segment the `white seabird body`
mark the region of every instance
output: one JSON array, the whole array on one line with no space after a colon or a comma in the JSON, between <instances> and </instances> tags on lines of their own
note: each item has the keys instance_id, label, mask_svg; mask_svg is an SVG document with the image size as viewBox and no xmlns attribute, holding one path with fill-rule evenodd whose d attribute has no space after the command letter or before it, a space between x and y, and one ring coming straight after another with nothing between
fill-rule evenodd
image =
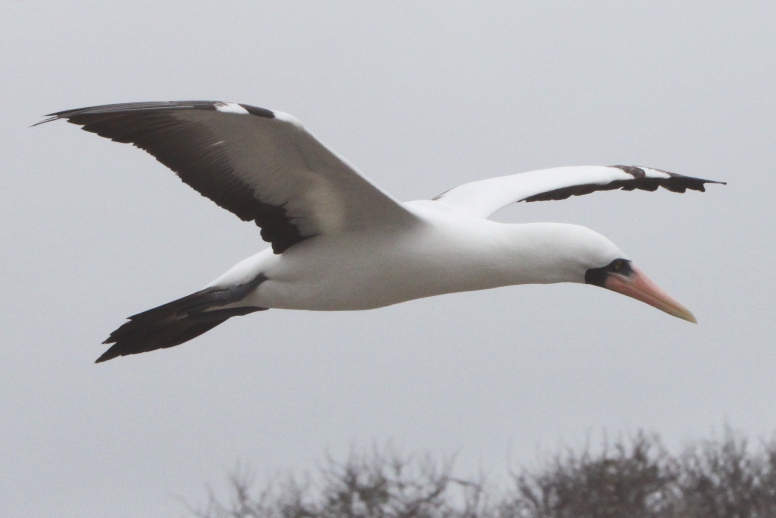
<instances>
[{"instance_id":1,"label":"white seabird body","mask_svg":"<svg viewBox=\"0 0 776 518\"><path fill-rule=\"evenodd\" d=\"M573 282L585 274L576 267L578 259L563 252L578 252L582 248L573 246L575 239L601 243L601 257L590 258L591 265L610 257L624 257L623 253L604 237L584 227L559 223L504 224L473 217L461 211L438 208L440 204L423 200L405 205L425 223L407 232L349 233L316 237L299 244L278 256L265 250L241 262L211 283L207 287L231 286L243 283L262 273L269 278L238 304L270 308L313 310L361 310L378 308L415 299L450 293L479 290L519 284Z\"/></svg>"},{"instance_id":2,"label":"white seabird body","mask_svg":"<svg viewBox=\"0 0 776 518\"><path fill-rule=\"evenodd\" d=\"M486 218L510 203L563 199L602 190L655 190L662 187L675 192L703 191L705 183L720 183L650 168L631 166L593 166L563 167L476 181L451 189L431 200L402 203L391 197L309 133L297 119L285 113L237 103L205 101L183 101L106 105L54 113L42 122L64 119L98 135L144 149L175 172L185 183L242 219L255 222L270 247L242 261L196 293L133 316L104 342L114 344L96 361L101 362L119 356L172 347L200 335L229 318L272 308L332 311L373 309L423 297L521 284L571 282L592 284L626 294L682 319L696 322L691 313L648 279L614 244L599 234L582 226L554 223L504 224Z\"/></svg>"}]
</instances>

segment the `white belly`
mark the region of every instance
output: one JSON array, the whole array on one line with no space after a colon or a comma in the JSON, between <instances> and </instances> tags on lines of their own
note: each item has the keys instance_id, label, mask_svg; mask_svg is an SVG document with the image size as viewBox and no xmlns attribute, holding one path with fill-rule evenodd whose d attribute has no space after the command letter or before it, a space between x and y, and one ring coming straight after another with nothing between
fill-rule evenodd
<instances>
[{"instance_id":1,"label":"white belly","mask_svg":"<svg viewBox=\"0 0 776 518\"><path fill-rule=\"evenodd\" d=\"M377 308L439 293L440 273L435 262L422 259L423 254L410 254L406 252L413 247L405 240L402 244L387 236L377 237L373 236L340 235L313 238L284 253L264 274L269 278L259 286L251 298L255 304L262 307L317 310L357 310Z\"/></svg>"},{"instance_id":2,"label":"white belly","mask_svg":"<svg viewBox=\"0 0 776 518\"><path fill-rule=\"evenodd\" d=\"M245 261L254 263L251 268L244 267L243 282L262 272L267 278L242 304L271 308L320 310L360 310L377 308L419 298L459 291L488 288L504 284L499 280L494 280L492 273L475 254L462 254L460 236L442 235L429 235L429 229L421 229L417 233L385 234L343 234L311 238L276 256L268 250Z\"/></svg>"},{"instance_id":3,"label":"white belly","mask_svg":"<svg viewBox=\"0 0 776 518\"><path fill-rule=\"evenodd\" d=\"M268 249L238 264L210 285L231 285L248 282L261 273L268 278L238 304L270 308L319 310L360 310L377 308L419 298L454 292L491 288L515 283L514 264L498 253L500 242L497 229L501 224L477 218L466 218L449 221L451 216L443 215L433 224L392 232L388 231L352 232L317 236L299 243L278 256Z\"/></svg>"}]
</instances>

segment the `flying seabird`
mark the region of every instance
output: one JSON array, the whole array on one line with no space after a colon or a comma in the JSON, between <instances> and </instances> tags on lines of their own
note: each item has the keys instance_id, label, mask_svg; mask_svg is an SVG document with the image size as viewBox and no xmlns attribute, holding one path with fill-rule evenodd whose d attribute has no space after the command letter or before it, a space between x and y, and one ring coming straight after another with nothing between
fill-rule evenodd
<instances>
[{"instance_id":1,"label":"flying seabird","mask_svg":"<svg viewBox=\"0 0 776 518\"><path fill-rule=\"evenodd\" d=\"M254 221L270 247L240 262L198 292L132 316L103 343L112 345L96 362L178 345L197 337L230 318L272 308L328 311L372 309L433 295L523 284L573 282L603 287L627 295L684 320L697 322L691 312L649 280L616 245L600 234L582 226L556 223L504 224L487 219L495 212L511 203L566 199L571 196L612 189L655 191L659 186L682 194L686 189L704 191L705 183L723 183L637 166L598 166L560 167L482 180L458 186L432 199L400 203L362 175L342 157L326 147L287 113L230 102L182 101L114 104L56 112L37 124L63 119L113 141L132 144L151 154L197 191L245 221Z\"/></svg>"}]
</instances>

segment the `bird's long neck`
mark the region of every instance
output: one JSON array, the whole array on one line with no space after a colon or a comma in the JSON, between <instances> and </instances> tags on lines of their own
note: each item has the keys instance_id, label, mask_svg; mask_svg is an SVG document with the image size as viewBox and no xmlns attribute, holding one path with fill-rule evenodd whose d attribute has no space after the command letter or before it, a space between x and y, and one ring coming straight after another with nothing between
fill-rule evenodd
<instances>
[{"instance_id":1,"label":"bird's long neck","mask_svg":"<svg viewBox=\"0 0 776 518\"><path fill-rule=\"evenodd\" d=\"M427 249L430 254L413 276L417 283L417 291L422 294L413 297L455 292L479 290L512 285L537 283L584 282L584 272L580 272L578 252L580 248L577 235L592 231L579 226L550 223L518 224L505 224L482 220L468 220L446 227L444 232L435 236L439 239Z\"/></svg>"},{"instance_id":2,"label":"bird's long neck","mask_svg":"<svg viewBox=\"0 0 776 518\"><path fill-rule=\"evenodd\" d=\"M478 290L520 284L540 284L570 282L584 282L586 263L597 263L590 259L591 249L612 246L604 237L587 228L574 225L554 223L507 224L462 215L456 212L439 210L436 206L414 202L412 209L430 223L406 242L396 247L387 247L402 255L397 259L388 259L384 269L389 269L396 264L401 264L400 274L405 281L396 296L404 300L447 293Z\"/></svg>"},{"instance_id":3,"label":"bird's long neck","mask_svg":"<svg viewBox=\"0 0 776 518\"><path fill-rule=\"evenodd\" d=\"M584 243L587 236L595 233L586 228L575 225L552 223L533 223L529 224L499 224L493 235L497 237L491 250L491 260L504 285L540 283L580 282L580 255L585 253Z\"/></svg>"}]
</instances>

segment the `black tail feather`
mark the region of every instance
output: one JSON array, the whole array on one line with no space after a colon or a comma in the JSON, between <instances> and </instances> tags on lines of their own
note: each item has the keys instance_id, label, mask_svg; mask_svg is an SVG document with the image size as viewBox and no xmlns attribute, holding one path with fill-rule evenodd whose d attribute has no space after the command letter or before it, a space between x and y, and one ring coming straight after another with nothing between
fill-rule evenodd
<instances>
[{"instance_id":1,"label":"black tail feather","mask_svg":"<svg viewBox=\"0 0 776 518\"><path fill-rule=\"evenodd\" d=\"M248 283L228 288L211 287L163 305L129 317L129 321L118 327L103 344L114 344L94 362L100 363L117 357L176 346L188 341L206 332L234 316L240 316L267 309L252 306L218 309L218 307L239 301L267 278L260 274L256 279Z\"/></svg>"}]
</instances>

